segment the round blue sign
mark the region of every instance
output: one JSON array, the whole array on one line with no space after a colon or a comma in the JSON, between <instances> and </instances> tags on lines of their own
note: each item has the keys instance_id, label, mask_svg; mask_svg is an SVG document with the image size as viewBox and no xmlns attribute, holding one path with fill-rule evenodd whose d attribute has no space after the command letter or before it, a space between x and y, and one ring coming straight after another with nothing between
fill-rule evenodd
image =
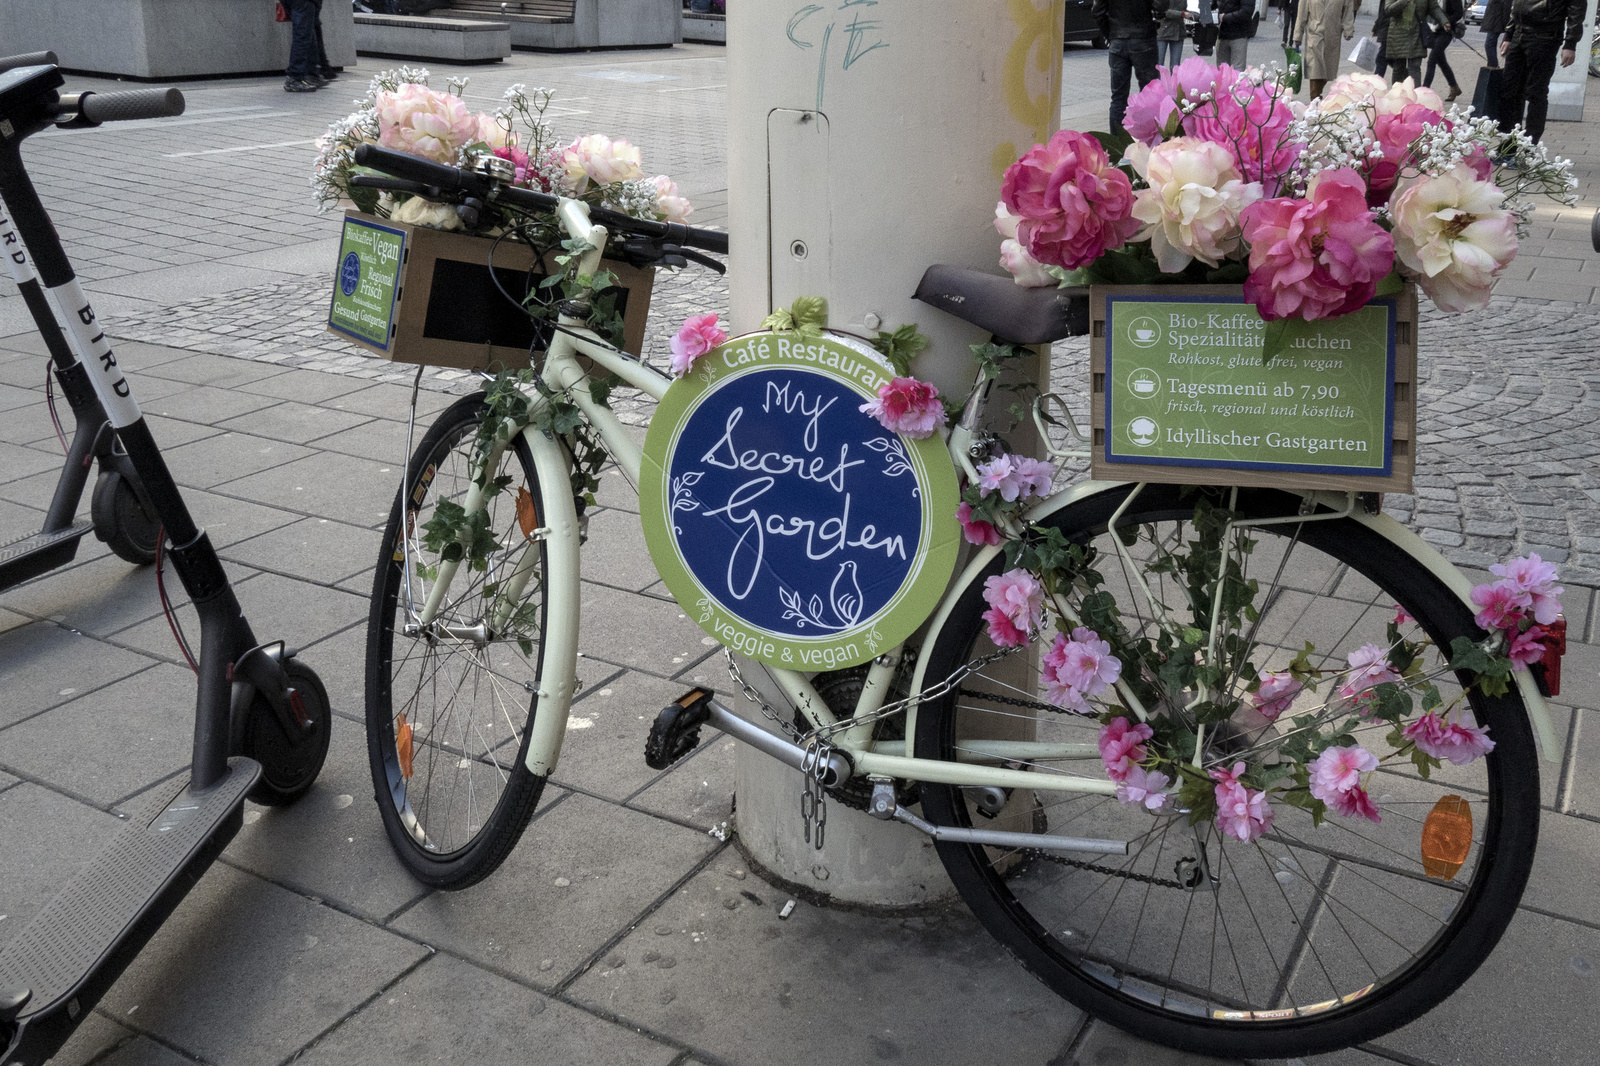
<instances>
[{"instance_id":1,"label":"round blue sign","mask_svg":"<svg viewBox=\"0 0 1600 1066\"><path fill-rule=\"evenodd\" d=\"M715 349L670 390L652 421L645 448L641 503L647 543L667 586L701 626L723 643L756 659L792 669L831 669L866 661L907 637L932 611L953 567L957 539L955 475L940 437L914 441L887 429L860 409L893 374L874 352L830 338L809 344L781 334L749 334Z\"/></svg>"},{"instance_id":2,"label":"round blue sign","mask_svg":"<svg viewBox=\"0 0 1600 1066\"><path fill-rule=\"evenodd\" d=\"M353 295L360 279L361 269L360 258L354 250L346 255L341 264L339 280L341 291L345 296Z\"/></svg>"}]
</instances>

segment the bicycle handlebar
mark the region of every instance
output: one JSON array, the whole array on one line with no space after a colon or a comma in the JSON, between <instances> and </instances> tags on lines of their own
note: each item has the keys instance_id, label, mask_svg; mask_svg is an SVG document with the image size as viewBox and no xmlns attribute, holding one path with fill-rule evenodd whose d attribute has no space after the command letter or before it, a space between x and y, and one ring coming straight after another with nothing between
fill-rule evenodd
<instances>
[{"instance_id":1,"label":"bicycle handlebar","mask_svg":"<svg viewBox=\"0 0 1600 1066\"><path fill-rule=\"evenodd\" d=\"M404 153L367 144L357 148L354 154L356 164L436 188L443 193L461 192L476 196L486 196L491 188L491 181L483 176ZM695 228L678 223L665 223L639 219L600 207L589 207L590 219L613 230L620 230L723 254L728 252L728 233ZM553 212L559 208L562 199L554 195L511 186L500 186L496 195L499 201L527 210Z\"/></svg>"},{"instance_id":2,"label":"bicycle handlebar","mask_svg":"<svg viewBox=\"0 0 1600 1066\"><path fill-rule=\"evenodd\" d=\"M183 114L186 104L184 96L176 87L144 89L110 93L98 93L86 92L79 95L77 109L80 116L89 123L96 124L107 122L177 116Z\"/></svg>"},{"instance_id":3,"label":"bicycle handlebar","mask_svg":"<svg viewBox=\"0 0 1600 1066\"><path fill-rule=\"evenodd\" d=\"M0 73L19 67L42 65L58 66L58 59L54 51L41 51L0 58Z\"/></svg>"}]
</instances>

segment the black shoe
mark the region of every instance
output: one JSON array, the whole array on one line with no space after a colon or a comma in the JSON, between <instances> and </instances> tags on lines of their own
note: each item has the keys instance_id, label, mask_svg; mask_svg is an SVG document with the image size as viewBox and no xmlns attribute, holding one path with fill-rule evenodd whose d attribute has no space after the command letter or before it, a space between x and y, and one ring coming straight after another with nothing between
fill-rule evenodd
<instances>
[{"instance_id":1,"label":"black shoe","mask_svg":"<svg viewBox=\"0 0 1600 1066\"><path fill-rule=\"evenodd\" d=\"M339 71L333 68L326 68L317 76L325 83L337 80L339 76Z\"/></svg>"},{"instance_id":2,"label":"black shoe","mask_svg":"<svg viewBox=\"0 0 1600 1066\"><path fill-rule=\"evenodd\" d=\"M316 82L304 79L288 78L284 84L284 91L294 93L316 92L321 86Z\"/></svg>"}]
</instances>

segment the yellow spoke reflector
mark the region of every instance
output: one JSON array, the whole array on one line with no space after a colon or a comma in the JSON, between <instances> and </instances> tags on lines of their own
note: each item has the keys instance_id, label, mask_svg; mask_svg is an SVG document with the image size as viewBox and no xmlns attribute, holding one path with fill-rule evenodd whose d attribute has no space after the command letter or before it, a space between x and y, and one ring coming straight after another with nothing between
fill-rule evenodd
<instances>
[{"instance_id":1,"label":"yellow spoke reflector","mask_svg":"<svg viewBox=\"0 0 1600 1066\"><path fill-rule=\"evenodd\" d=\"M516 514L520 529L526 539L531 539L534 532L538 527L538 518L535 504L531 495L524 487L519 486L517 490L516 505Z\"/></svg>"},{"instance_id":2,"label":"yellow spoke reflector","mask_svg":"<svg viewBox=\"0 0 1600 1066\"><path fill-rule=\"evenodd\" d=\"M1450 881L1457 875L1469 854L1472 842L1473 824L1469 803L1460 796L1450 794L1439 799L1425 819L1421 835L1421 854L1425 873L1430 877Z\"/></svg>"},{"instance_id":3,"label":"yellow spoke reflector","mask_svg":"<svg viewBox=\"0 0 1600 1066\"><path fill-rule=\"evenodd\" d=\"M403 711L398 717L399 727L397 733L396 743L397 751L403 778L408 779L413 775L413 757L414 751L412 727L407 721Z\"/></svg>"}]
</instances>

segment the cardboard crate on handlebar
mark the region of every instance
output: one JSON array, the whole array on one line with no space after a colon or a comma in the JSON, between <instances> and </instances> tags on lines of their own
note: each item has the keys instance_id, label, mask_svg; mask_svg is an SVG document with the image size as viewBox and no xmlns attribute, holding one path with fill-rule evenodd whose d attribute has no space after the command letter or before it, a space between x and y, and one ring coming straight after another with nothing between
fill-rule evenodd
<instances>
[{"instance_id":1,"label":"cardboard crate on handlebar","mask_svg":"<svg viewBox=\"0 0 1600 1066\"><path fill-rule=\"evenodd\" d=\"M516 369L529 366L531 351L544 349L549 331L514 304L528 293L535 249L523 243L433 229L349 210L346 214L332 294L327 329L391 361L468 370ZM618 279L613 295L624 323L624 351L640 355L655 271L607 258L602 265ZM548 255L530 284L557 268Z\"/></svg>"}]
</instances>

